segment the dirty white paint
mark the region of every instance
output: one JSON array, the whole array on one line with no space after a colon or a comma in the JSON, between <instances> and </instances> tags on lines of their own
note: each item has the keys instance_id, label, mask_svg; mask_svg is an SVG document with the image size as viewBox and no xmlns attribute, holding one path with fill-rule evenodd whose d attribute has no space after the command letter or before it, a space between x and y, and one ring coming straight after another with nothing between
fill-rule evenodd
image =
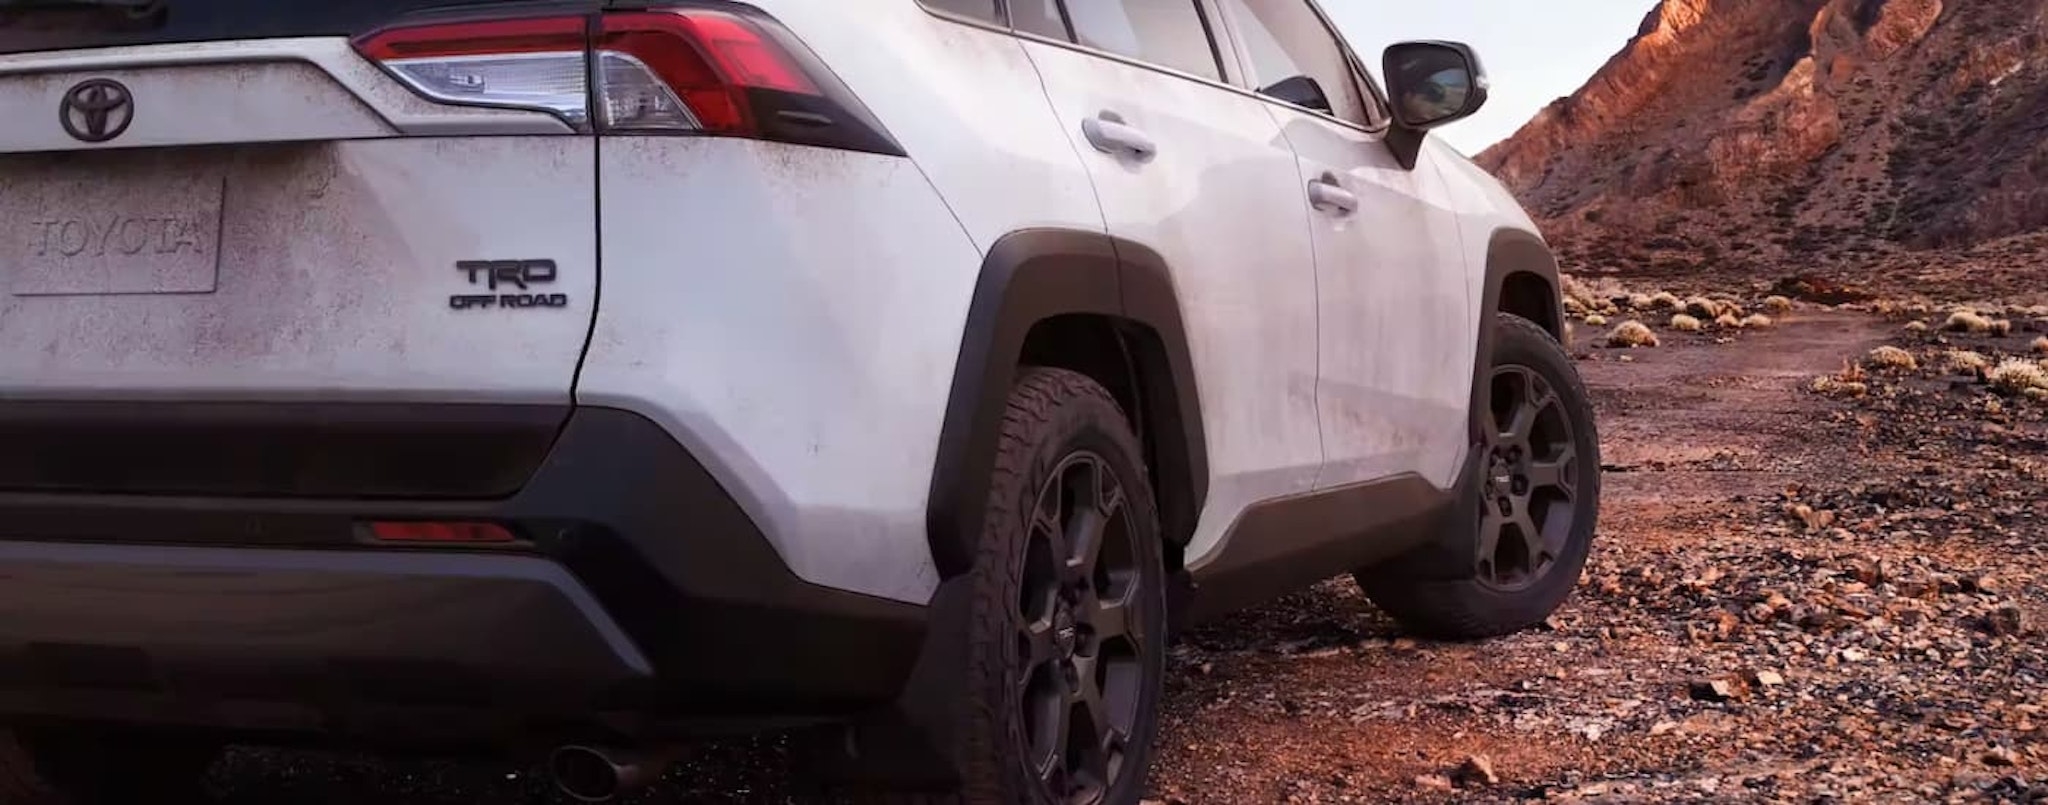
<instances>
[{"instance_id":1,"label":"dirty white paint","mask_svg":"<svg viewBox=\"0 0 2048 805\"><path fill-rule=\"evenodd\" d=\"M408 134L463 135L569 134L573 129L552 115L532 111L440 105L426 100L359 55L344 37L311 37L119 47L0 55L0 107L11 111L0 118L0 151L123 149L144 146L330 139ZM132 129L114 141L97 144L81 143L64 133L57 116L63 92L90 78L113 78L127 85L136 99Z\"/></svg>"},{"instance_id":2,"label":"dirty white paint","mask_svg":"<svg viewBox=\"0 0 2048 805\"><path fill-rule=\"evenodd\" d=\"M1271 104L1299 158L1303 182L1330 177L1358 199L1358 209L1346 215L1316 209L1308 230L1315 249L1320 312L1318 401L1326 460L1317 488L1339 488L1402 474L1417 474L1444 489L1452 486L1469 437L1467 412L1476 356L1476 298L1466 279L1471 275L1454 211L1446 207L1444 183L1433 160L1412 171L1401 168L1379 136L1307 112Z\"/></svg>"},{"instance_id":3,"label":"dirty white paint","mask_svg":"<svg viewBox=\"0 0 2048 805\"><path fill-rule=\"evenodd\" d=\"M1024 45L1040 73L1060 123L1091 174L1111 233L1151 247L1171 266L1181 302L1205 420L1211 480L1207 503L1187 555L1192 565L1214 550L1246 504L1310 491L1323 460L1316 406L1317 296L1306 189L1298 180L1294 154L1263 102L1187 78L1031 40ZM1098 151L1083 131L1083 123L1108 110L1157 142L1158 154L1147 162Z\"/></svg>"},{"instance_id":4,"label":"dirty white paint","mask_svg":"<svg viewBox=\"0 0 2048 805\"><path fill-rule=\"evenodd\" d=\"M0 396L85 399L386 400L417 402L565 402L595 302L594 141L575 137L398 139L0 156L0 271ZM457 261L553 259L559 276L546 292L568 297L560 309L452 311L451 296L489 291L471 284ZM176 236L126 222L180 220Z\"/></svg>"},{"instance_id":5,"label":"dirty white paint","mask_svg":"<svg viewBox=\"0 0 2048 805\"><path fill-rule=\"evenodd\" d=\"M721 138L607 137L600 148L600 172L605 194L603 303L578 388L578 402L639 411L676 434L752 517L796 575L815 584L925 604L938 581L926 538L926 508L933 465L980 255L914 163L898 158Z\"/></svg>"}]
</instances>

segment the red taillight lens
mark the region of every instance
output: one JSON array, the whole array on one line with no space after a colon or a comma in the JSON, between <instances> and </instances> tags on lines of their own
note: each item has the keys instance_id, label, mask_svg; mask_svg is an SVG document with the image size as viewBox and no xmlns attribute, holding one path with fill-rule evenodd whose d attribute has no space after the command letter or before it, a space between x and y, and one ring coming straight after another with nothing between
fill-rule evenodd
<instances>
[{"instance_id":1,"label":"red taillight lens","mask_svg":"<svg viewBox=\"0 0 2048 805\"><path fill-rule=\"evenodd\" d=\"M580 52L586 48L587 22L583 17L550 17L531 19L513 19L425 25L387 29L359 39L356 47L365 57L381 62L421 58L556 52Z\"/></svg>"},{"instance_id":2,"label":"red taillight lens","mask_svg":"<svg viewBox=\"0 0 2048 805\"><path fill-rule=\"evenodd\" d=\"M851 94L794 36L770 19L734 4L683 0L678 8L519 19L429 23L391 27L357 39L356 48L424 96L443 104L516 108L551 112L583 132L700 132L900 155L901 150Z\"/></svg>"},{"instance_id":3,"label":"red taillight lens","mask_svg":"<svg viewBox=\"0 0 2048 805\"><path fill-rule=\"evenodd\" d=\"M663 94L686 106L697 127L717 133L749 135L759 133L758 119L746 92L761 89L816 96L819 89L787 54L750 22L728 13L702 9L673 11L619 13L602 16L596 46L601 64L599 88L604 123L618 129L677 128L665 111Z\"/></svg>"},{"instance_id":4,"label":"red taillight lens","mask_svg":"<svg viewBox=\"0 0 2048 805\"><path fill-rule=\"evenodd\" d=\"M369 530L376 540L385 542L441 544L484 544L513 542L517 539L509 530L496 524L467 522L404 522L389 521L369 523Z\"/></svg>"}]
</instances>

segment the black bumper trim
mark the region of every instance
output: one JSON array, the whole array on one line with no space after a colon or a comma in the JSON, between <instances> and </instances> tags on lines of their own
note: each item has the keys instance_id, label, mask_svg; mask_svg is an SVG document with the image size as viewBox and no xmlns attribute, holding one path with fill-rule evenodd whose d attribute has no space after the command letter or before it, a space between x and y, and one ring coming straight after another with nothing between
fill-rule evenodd
<instances>
[{"instance_id":1,"label":"black bumper trim","mask_svg":"<svg viewBox=\"0 0 2048 805\"><path fill-rule=\"evenodd\" d=\"M6 542L0 548L0 677L15 687L67 689L89 688L234 697L277 686L280 680L302 680L355 698L388 702L417 697L430 688L459 699L497 692L573 706L606 689L652 676L653 667L578 581L556 563L537 557Z\"/></svg>"},{"instance_id":2,"label":"black bumper trim","mask_svg":"<svg viewBox=\"0 0 2048 805\"><path fill-rule=\"evenodd\" d=\"M664 718L838 717L891 702L900 692L924 640L926 608L812 585L790 571L767 539L703 466L660 426L640 415L615 409L575 409L545 459L516 493L498 500L372 500L195 498L0 493L0 540L51 543L190 546L248 551L286 547L336 554L338 559L364 550L351 524L377 519L478 520L506 524L528 540L514 549L413 550L392 555L425 566L460 562L537 561L558 565L586 589L653 667L653 676L607 686L591 707Z\"/></svg>"}]
</instances>

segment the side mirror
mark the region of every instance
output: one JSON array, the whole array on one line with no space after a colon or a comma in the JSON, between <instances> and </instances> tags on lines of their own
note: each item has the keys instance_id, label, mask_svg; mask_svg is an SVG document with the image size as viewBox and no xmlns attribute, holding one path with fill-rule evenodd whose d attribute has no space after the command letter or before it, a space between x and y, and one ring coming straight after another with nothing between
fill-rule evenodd
<instances>
[{"instance_id":1,"label":"side mirror","mask_svg":"<svg viewBox=\"0 0 2048 805\"><path fill-rule=\"evenodd\" d=\"M1383 63L1395 124L1387 140L1401 164L1412 171L1418 159L1424 137L1429 130L1472 116L1488 101L1488 81L1476 52L1460 42L1420 41L1395 44L1386 50Z\"/></svg>"},{"instance_id":2,"label":"side mirror","mask_svg":"<svg viewBox=\"0 0 2048 805\"><path fill-rule=\"evenodd\" d=\"M1297 75L1260 90L1261 93L1297 106L1326 113L1334 113L1334 108L1327 95L1316 80L1307 76Z\"/></svg>"},{"instance_id":3,"label":"side mirror","mask_svg":"<svg viewBox=\"0 0 2048 805\"><path fill-rule=\"evenodd\" d=\"M1475 51L1463 44L1448 42L1407 42L1390 46L1385 53L1384 69L1392 97L1396 122L1407 128L1426 130L1469 117L1479 111L1488 98L1488 82Z\"/></svg>"}]
</instances>

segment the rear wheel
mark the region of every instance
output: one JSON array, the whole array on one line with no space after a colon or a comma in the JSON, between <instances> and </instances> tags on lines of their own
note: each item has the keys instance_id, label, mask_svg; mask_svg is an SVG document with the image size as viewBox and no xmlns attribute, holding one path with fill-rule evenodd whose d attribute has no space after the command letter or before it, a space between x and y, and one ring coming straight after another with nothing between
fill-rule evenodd
<instances>
[{"instance_id":1,"label":"rear wheel","mask_svg":"<svg viewBox=\"0 0 2048 805\"><path fill-rule=\"evenodd\" d=\"M1085 376L1064 370L1029 369L1014 387L1006 414L974 580L965 719L959 766L967 776L953 800L971 803L1041 803L1121 805L1138 803L1153 753L1164 674L1166 625L1165 582L1154 499L1136 439L1118 406L1100 386Z\"/></svg>"},{"instance_id":2,"label":"rear wheel","mask_svg":"<svg viewBox=\"0 0 2048 805\"><path fill-rule=\"evenodd\" d=\"M1476 525L1476 533L1454 535L1473 544L1471 577L1452 581L1428 580L1395 573L1361 573L1356 578L1371 598L1410 631L1451 639L1485 638L1519 631L1544 620L1562 604L1581 575L1592 544L1600 496L1599 445L1590 400L1567 352L1546 332L1526 319L1503 314L1498 318L1487 409L1480 412L1482 440L1472 448L1482 464L1479 486L1465 501L1479 507L1478 516L1460 521Z\"/></svg>"},{"instance_id":3,"label":"rear wheel","mask_svg":"<svg viewBox=\"0 0 2048 805\"><path fill-rule=\"evenodd\" d=\"M127 805L143 802L166 805L195 805L209 801L204 780L207 770L220 754L221 744L206 739L166 732L129 729L67 726L0 731L0 805Z\"/></svg>"}]
</instances>

